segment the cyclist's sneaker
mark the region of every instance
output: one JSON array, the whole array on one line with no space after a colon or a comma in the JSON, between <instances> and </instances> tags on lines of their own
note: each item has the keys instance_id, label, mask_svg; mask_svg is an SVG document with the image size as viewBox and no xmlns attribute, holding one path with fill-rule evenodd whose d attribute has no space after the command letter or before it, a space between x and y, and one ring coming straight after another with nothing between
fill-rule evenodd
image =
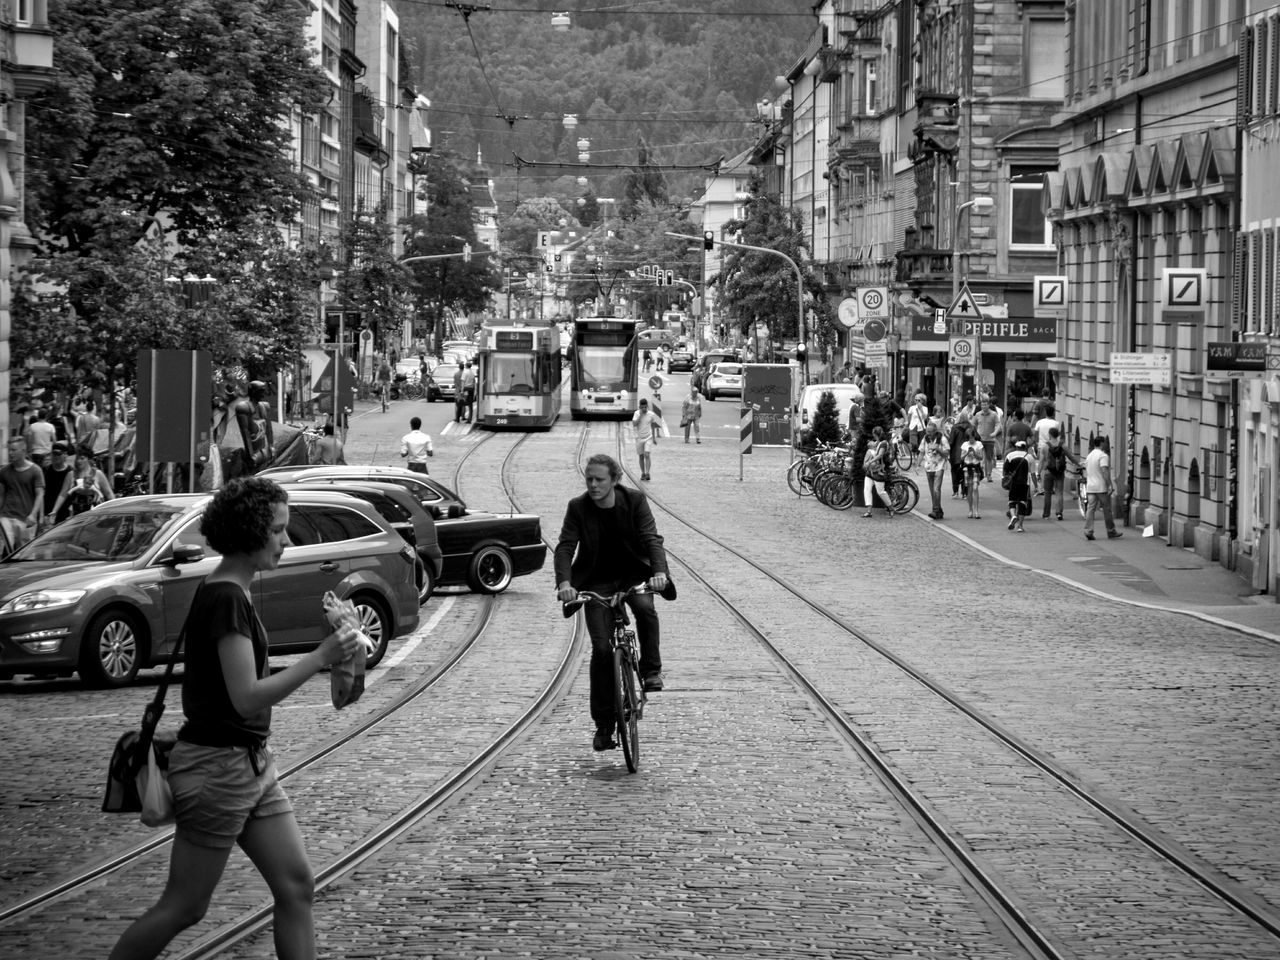
<instances>
[{"instance_id":1,"label":"cyclist's sneaker","mask_svg":"<svg viewBox=\"0 0 1280 960\"><path fill-rule=\"evenodd\" d=\"M663 690L663 677L661 673L654 672L646 676L643 681L643 687L644 691L649 692L659 691Z\"/></svg>"},{"instance_id":2,"label":"cyclist's sneaker","mask_svg":"<svg viewBox=\"0 0 1280 960\"><path fill-rule=\"evenodd\" d=\"M593 749L598 752L616 748L617 744L613 737L614 725L607 726L597 726L593 741Z\"/></svg>"}]
</instances>

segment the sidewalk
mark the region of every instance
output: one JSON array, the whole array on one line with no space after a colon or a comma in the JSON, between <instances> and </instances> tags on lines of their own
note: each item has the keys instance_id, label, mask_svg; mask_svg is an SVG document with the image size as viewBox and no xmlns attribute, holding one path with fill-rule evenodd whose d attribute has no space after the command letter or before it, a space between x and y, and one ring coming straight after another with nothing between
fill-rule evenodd
<instances>
[{"instance_id":1,"label":"sidewalk","mask_svg":"<svg viewBox=\"0 0 1280 960\"><path fill-rule=\"evenodd\" d=\"M1064 500L1064 521L1040 518L1044 498L1036 496L1032 515L1025 519L1026 533L1018 534L1007 529L1006 495L998 480L983 484L979 520L968 519L966 501L951 499L949 480L944 485L942 522L928 519L929 501L924 475L913 469L912 476L921 487L922 497L913 514L920 520L1002 562L1035 571L1112 600L1138 606L1187 612L1202 620L1234 626L1254 636L1280 644L1280 607L1271 596L1260 596L1240 577L1189 549L1172 548L1159 537L1143 537L1141 528L1118 527L1124 537L1108 540L1100 515L1095 518L1096 541L1086 541L1076 502L1069 497Z\"/></svg>"}]
</instances>

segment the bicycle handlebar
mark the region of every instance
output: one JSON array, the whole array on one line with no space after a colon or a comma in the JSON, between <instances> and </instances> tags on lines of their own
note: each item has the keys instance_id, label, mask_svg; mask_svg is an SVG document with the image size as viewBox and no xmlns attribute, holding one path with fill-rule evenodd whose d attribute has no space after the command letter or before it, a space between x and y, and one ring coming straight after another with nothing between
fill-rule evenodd
<instances>
[{"instance_id":1,"label":"bicycle handlebar","mask_svg":"<svg viewBox=\"0 0 1280 960\"><path fill-rule=\"evenodd\" d=\"M592 601L604 604L611 608L629 596L651 593L661 595L645 582L612 594L602 594L586 590L579 591L575 599L562 602L562 613L565 618L572 616L580 606Z\"/></svg>"}]
</instances>

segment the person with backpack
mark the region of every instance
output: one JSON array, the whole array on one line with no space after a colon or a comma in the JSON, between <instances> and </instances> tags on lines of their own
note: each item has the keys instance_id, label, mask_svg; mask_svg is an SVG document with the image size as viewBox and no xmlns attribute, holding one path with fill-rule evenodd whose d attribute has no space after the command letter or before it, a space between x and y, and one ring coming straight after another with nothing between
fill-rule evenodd
<instances>
[{"instance_id":1,"label":"person with backpack","mask_svg":"<svg viewBox=\"0 0 1280 960\"><path fill-rule=\"evenodd\" d=\"M1045 445L1042 460L1041 487L1044 494L1043 518L1047 519L1052 511L1057 521L1063 520L1063 504L1067 465L1072 462L1078 469L1082 467L1083 460L1067 450L1059 428L1055 425L1049 428L1047 441Z\"/></svg>"},{"instance_id":2,"label":"person with backpack","mask_svg":"<svg viewBox=\"0 0 1280 960\"><path fill-rule=\"evenodd\" d=\"M975 426L969 425L965 431L965 438L960 448L960 460L963 471L963 487L969 510L968 519L980 519L980 490L982 481L986 475L984 468L985 460L985 447Z\"/></svg>"},{"instance_id":3,"label":"person with backpack","mask_svg":"<svg viewBox=\"0 0 1280 960\"><path fill-rule=\"evenodd\" d=\"M1031 513L1031 461L1027 452L1027 443L1024 439L1015 442L1013 448L1006 457L1002 466L1002 486L1007 491L1008 501L1007 517L1009 517L1008 530L1024 534L1023 518Z\"/></svg>"},{"instance_id":4,"label":"person with backpack","mask_svg":"<svg viewBox=\"0 0 1280 960\"><path fill-rule=\"evenodd\" d=\"M893 516L891 502L884 484L889 472L890 456L890 445L885 436L883 426L875 425L865 451L863 464L864 480L864 502L866 509L862 516L866 518L872 517L872 506L875 494L879 494L888 516Z\"/></svg>"}]
</instances>

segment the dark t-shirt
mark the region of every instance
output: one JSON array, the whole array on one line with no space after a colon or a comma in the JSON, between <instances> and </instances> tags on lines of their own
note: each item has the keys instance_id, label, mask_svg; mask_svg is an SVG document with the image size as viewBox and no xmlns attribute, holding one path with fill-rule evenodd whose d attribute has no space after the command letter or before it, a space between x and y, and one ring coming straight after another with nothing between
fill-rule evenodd
<instances>
[{"instance_id":1,"label":"dark t-shirt","mask_svg":"<svg viewBox=\"0 0 1280 960\"><path fill-rule=\"evenodd\" d=\"M61 471L49 466L43 467L44 487L44 509L46 516L52 515L54 505L61 492L67 476L72 472L72 464L66 463Z\"/></svg>"},{"instance_id":2,"label":"dark t-shirt","mask_svg":"<svg viewBox=\"0 0 1280 960\"><path fill-rule=\"evenodd\" d=\"M42 498L44 487L44 476L41 468L29 462L24 470L18 470L12 463L0 468L0 483L3 487L3 500L0 506L0 516L24 520L29 516L38 497Z\"/></svg>"},{"instance_id":3,"label":"dark t-shirt","mask_svg":"<svg viewBox=\"0 0 1280 960\"><path fill-rule=\"evenodd\" d=\"M1008 426L1007 433L1008 440L1011 445L1019 441L1025 441L1029 442L1034 431L1030 425L1023 420L1015 420Z\"/></svg>"},{"instance_id":4,"label":"dark t-shirt","mask_svg":"<svg viewBox=\"0 0 1280 960\"><path fill-rule=\"evenodd\" d=\"M241 717L231 703L218 652L218 640L232 633L246 636L252 641L256 671L259 678L268 676L267 638L265 630L245 593L234 582L206 582L197 591L188 617L184 653L185 669L182 694L183 708L187 721L178 733L181 740L208 746L257 746L270 735L271 708L266 708L248 717Z\"/></svg>"}]
</instances>

